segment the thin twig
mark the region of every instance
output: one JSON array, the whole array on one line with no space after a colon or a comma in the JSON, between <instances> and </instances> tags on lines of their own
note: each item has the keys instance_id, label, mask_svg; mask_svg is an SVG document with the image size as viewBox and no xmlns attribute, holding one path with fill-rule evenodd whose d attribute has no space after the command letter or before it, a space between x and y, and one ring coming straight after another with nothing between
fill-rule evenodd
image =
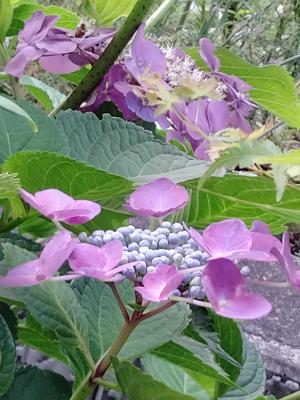
<instances>
[{"instance_id":1,"label":"thin twig","mask_svg":"<svg viewBox=\"0 0 300 400\"><path fill-rule=\"evenodd\" d=\"M130 319L130 317L125 306L117 288L114 282L108 284L110 287L112 291L119 306L124 318L125 322L128 323Z\"/></svg>"},{"instance_id":2,"label":"thin twig","mask_svg":"<svg viewBox=\"0 0 300 400\"><path fill-rule=\"evenodd\" d=\"M156 315L168 309L176 303L175 301L170 301L159 307L144 314L140 317L140 321L143 321Z\"/></svg>"}]
</instances>

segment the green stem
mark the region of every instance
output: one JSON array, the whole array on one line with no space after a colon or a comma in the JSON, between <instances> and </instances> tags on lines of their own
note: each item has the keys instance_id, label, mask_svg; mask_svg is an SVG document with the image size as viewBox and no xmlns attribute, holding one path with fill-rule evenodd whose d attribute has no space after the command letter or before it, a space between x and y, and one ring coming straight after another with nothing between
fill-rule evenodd
<instances>
[{"instance_id":1,"label":"green stem","mask_svg":"<svg viewBox=\"0 0 300 400\"><path fill-rule=\"evenodd\" d=\"M58 109L54 110L51 115L55 114L61 109L65 110L70 108L73 109L78 109L80 105L84 102L98 85L117 59L130 40L152 6L156 0L138 0L132 11L119 30L116 35L99 59L94 65L90 72L89 72L78 86Z\"/></svg>"},{"instance_id":2,"label":"green stem","mask_svg":"<svg viewBox=\"0 0 300 400\"><path fill-rule=\"evenodd\" d=\"M300 400L300 391L297 391L293 393L282 398L280 399L283 400Z\"/></svg>"},{"instance_id":3,"label":"green stem","mask_svg":"<svg viewBox=\"0 0 300 400\"><path fill-rule=\"evenodd\" d=\"M99 385L104 387L106 389L111 390L115 390L121 392L122 390L120 386L116 383L108 381L102 378L98 378L95 382Z\"/></svg>"}]
</instances>

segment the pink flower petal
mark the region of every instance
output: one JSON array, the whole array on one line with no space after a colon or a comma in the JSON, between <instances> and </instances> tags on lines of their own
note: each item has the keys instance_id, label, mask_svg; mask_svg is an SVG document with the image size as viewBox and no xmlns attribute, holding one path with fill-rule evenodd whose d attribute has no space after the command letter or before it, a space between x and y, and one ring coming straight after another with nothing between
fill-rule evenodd
<instances>
[{"instance_id":1,"label":"pink flower petal","mask_svg":"<svg viewBox=\"0 0 300 400\"><path fill-rule=\"evenodd\" d=\"M254 220L252 224L251 231L251 232L255 232L265 234L270 234L271 236L271 232L268 225L262 221L258 220Z\"/></svg>"}]
</instances>

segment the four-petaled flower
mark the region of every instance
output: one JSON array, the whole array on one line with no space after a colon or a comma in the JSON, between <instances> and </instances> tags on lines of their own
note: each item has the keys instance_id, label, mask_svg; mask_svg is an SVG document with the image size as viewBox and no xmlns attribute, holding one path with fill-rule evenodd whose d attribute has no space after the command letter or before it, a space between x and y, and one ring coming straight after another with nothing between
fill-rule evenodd
<instances>
[{"instance_id":1,"label":"four-petaled flower","mask_svg":"<svg viewBox=\"0 0 300 400\"><path fill-rule=\"evenodd\" d=\"M159 178L136 189L129 197L127 202L124 206L126 209L140 216L148 216L160 218L169 215L186 206L189 200L189 196L187 190L183 187L174 183L166 178Z\"/></svg>"},{"instance_id":2,"label":"four-petaled flower","mask_svg":"<svg viewBox=\"0 0 300 400\"><path fill-rule=\"evenodd\" d=\"M144 300L160 303L159 302L167 301L172 294L174 290L178 288L181 283L183 279L183 274L178 271L176 265L158 264L155 271L150 272L146 273L143 279L143 286L139 286L134 289L141 294Z\"/></svg>"},{"instance_id":3,"label":"four-petaled flower","mask_svg":"<svg viewBox=\"0 0 300 400\"><path fill-rule=\"evenodd\" d=\"M93 245L82 243L78 244L70 255L69 260L70 268L77 274L88 277L107 282L114 281L118 281L122 280L122 275L119 273L136 264L139 262L133 262L124 264L119 267L118 266L121 260L123 252L123 246L121 241L117 240L113 240L104 245L101 249Z\"/></svg>"},{"instance_id":4,"label":"four-petaled flower","mask_svg":"<svg viewBox=\"0 0 300 400\"><path fill-rule=\"evenodd\" d=\"M86 200L76 200L57 189L48 189L37 192L33 195L21 188L20 193L23 200L38 211L43 215L52 220L65 222L69 224L82 224L92 219L100 213L101 209L100 205L94 202Z\"/></svg>"},{"instance_id":5,"label":"four-petaled flower","mask_svg":"<svg viewBox=\"0 0 300 400\"><path fill-rule=\"evenodd\" d=\"M40 255L39 258L25 263L11 269L4 277L0 277L0 285L8 287L23 287L35 285L51 279L53 276L68 258L75 247L79 243L79 239L73 239L68 231L62 231L54 236L46 245ZM60 277L66 280L74 278L75 275Z\"/></svg>"},{"instance_id":6,"label":"four-petaled flower","mask_svg":"<svg viewBox=\"0 0 300 400\"><path fill-rule=\"evenodd\" d=\"M250 293L247 291L245 278L241 274L239 270L232 261L224 258L220 258L218 259L209 261L204 271L202 282L204 291L214 310L218 314L225 317L236 319L254 319L259 318L269 313L272 308L271 304L262 296L258 294Z\"/></svg>"}]
</instances>

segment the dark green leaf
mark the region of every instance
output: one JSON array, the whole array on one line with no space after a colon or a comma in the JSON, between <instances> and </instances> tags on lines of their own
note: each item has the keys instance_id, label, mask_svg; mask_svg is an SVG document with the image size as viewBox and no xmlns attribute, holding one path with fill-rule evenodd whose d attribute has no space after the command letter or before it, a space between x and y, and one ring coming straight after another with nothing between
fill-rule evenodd
<instances>
[{"instance_id":1,"label":"dark green leaf","mask_svg":"<svg viewBox=\"0 0 300 400\"><path fill-rule=\"evenodd\" d=\"M36 254L33 253L29 251L18 246L12 244L8 242L9 243L2 243L3 253L4 251L4 257L2 261L0 263L0 275L5 275L8 271L9 270L14 267L37 258Z\"/></svg>"},{"instance_id":2,"label":"dark green leaf","mask_svg":"<svg viewBox=\"0 0 300 400\"><path fill-rule=\"evenodd\" d=\"M114 362L114 367L117 379L124 393L128 398L128 400L192 400L196 398L176 391L162 383L153 379L150 375L143 372L128 362L119 363L116 359Z\"/></svg>"},{"instance_id":3,"label":"dark green leaf","mask_svg":"<svg viewBox=\"0 0 300 400\"><path fill-rule=\"evenodd\" d=\"M4 303L5 302L0 302L0 314L4 319L11 333L14 340L17 340L18 332L17 323L17 319L14 313L8 304Z\"/></svg>"},{"instance_id":4,"label":"dark green leaf","mask_svg":"<svg viewBox=\"0 0 300 400\"><path fill-rule=\"evenodd\" d=\"M12 114L12 118L16 119L16 115L22 117L22 120L26 119L33 132L36 133L38 130L36 123L26 111L14 102L7 98L8 97L0 96L0 109L4 110ZM0 122L2 126L1 128L3 129L5 134L6 126L6 122L3 118L1 114L1 110L0 111ZM9 141L10 139L9 135L7 135L6 140Z\"/></svg>"},{"instance_id":5,"label":"dark green leaf","mask_svg":"<svg viewBox=\"0 0 300 400\"><path fill-rule=\"evenodd\" d=\"M43 371L35 367L26 367L28 368L23 368L18 371L16 377L10 390L1 400L41 400L41 398L44 400L69 400L72 393L70 383L65 380L61 375L48 371Z\"/></svg>"},{"instance_id":6,"label":"dark green leaf","mask_svg":"<svg viewBox=\"0 0 300 400\"><path fill-rule=\"evenodd\" d=\"M0 315L0 395L5 394L8 390L13 380L15 372L16 366L16 358L15 343L13 337L9 328L1 314Z\"/></svg>"}]
</instances>

